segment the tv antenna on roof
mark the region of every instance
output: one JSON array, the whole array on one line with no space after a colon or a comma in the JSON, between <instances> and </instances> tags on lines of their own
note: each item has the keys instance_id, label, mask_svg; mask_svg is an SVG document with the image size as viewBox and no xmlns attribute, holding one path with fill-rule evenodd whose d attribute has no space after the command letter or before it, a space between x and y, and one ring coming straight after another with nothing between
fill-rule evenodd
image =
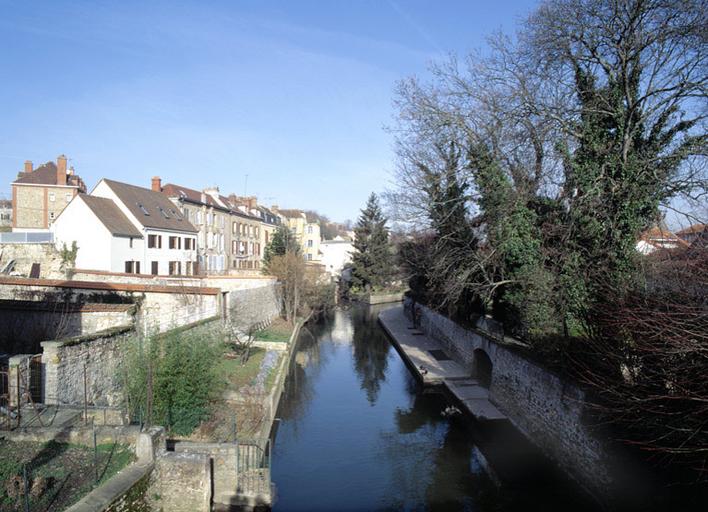
<instances>
[{"instance_id":1,"label":"tv antenna on roof","mask_svg":"<svg viewBox=\"0 0 708 512\"><path fill-rule=\"evenodd\" d=\"M244 194L244 196L247 196L247 192L248 178L248 174L246 174L245 177Z\"/></svg>"}]
</instances>

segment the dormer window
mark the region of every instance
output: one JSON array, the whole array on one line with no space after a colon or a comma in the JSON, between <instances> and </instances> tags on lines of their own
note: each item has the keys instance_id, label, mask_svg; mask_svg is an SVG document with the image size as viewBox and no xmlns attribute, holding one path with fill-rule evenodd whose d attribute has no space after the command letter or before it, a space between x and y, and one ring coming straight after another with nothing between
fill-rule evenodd
<instances>
[{"instance_id":1,"label":"dormer window","mask_svg":"<svg viewBox=\"0 0 708 512\"><path fill-rule=\"evenodd\" d=\"M164 217L164 218L169 219L169 216L167 212L159 206L158 205L157 209L161 212Z\"/></svg>"},{"instance_id":2,"label":"dormer window","mask_svg":"<svg viewBox=\"0 0 708 512\"><path fill-rule=\"evenodd\" d=\"M139 208L144 214L144 215L149 216L150 214L146 207L145 206L139 203L136 203Z\"/></svg>"}]
</instances>

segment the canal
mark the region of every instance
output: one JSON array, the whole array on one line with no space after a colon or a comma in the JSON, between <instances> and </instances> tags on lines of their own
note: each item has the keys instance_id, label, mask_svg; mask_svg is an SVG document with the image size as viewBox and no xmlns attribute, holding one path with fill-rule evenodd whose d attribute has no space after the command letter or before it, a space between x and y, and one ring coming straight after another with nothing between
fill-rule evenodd
<instances>
[{"instance_id":1,"label":"canal","mask_svg":"<svg viewBox=\"0 0 708 512\"><path fill-rule=\"evenodd\" d=\"M512 428L498 425L480 425L450 409L451 403L440 393L421 389L378 324L376 316L381 309L357 306L347 310L338 310L325 322L309 326L301 332L278 413L279 418L272 455L272 478L277 488L276 511L454 510L485 511L512 510L593 510L579 491Z\"/></svg>"}]
</instances>

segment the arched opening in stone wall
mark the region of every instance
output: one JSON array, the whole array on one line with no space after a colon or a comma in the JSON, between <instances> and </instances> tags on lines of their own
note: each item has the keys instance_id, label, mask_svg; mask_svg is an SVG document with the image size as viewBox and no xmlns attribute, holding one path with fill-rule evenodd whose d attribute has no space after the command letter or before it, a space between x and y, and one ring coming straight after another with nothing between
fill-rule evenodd
<instances>
[{"instance_id":1,"label":"arched opening in stone wall","mask_svg":"<svg viewBox=\"0 0 708 512\"><path fill-rule=\"evenodd\" d=\"M491 359L483 349L476 349L474 352L474 376L480 385L484 387L489 388L492 378L493 365Z\"/></svg>"}]
</instances>

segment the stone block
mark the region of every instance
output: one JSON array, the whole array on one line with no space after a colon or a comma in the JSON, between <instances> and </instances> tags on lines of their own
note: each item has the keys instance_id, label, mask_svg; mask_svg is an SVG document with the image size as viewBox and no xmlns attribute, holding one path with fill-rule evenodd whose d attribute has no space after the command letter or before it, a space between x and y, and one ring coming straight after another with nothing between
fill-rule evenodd
<instances>
[{"instance_id":1,"label":"stone block","mask_svg":"<svg viewBox=\"0 0 708 512\"><path fill-rule=\"evenodd\" d=\"M169 452L157 458L151 478L148 495L152 502L153 509L174 512L209 512L211 508L211 482L210 457L205 454Z\"/></svg>"}]
</instances>

